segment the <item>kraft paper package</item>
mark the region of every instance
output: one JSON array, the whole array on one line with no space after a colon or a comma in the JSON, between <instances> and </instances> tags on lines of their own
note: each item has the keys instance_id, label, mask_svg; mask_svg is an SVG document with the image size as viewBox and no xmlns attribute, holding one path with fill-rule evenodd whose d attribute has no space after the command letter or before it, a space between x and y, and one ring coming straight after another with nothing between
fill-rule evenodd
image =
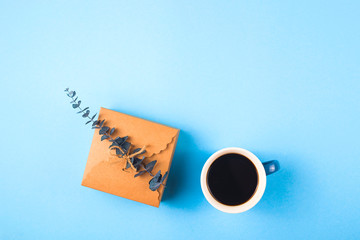
<instances>
[{"instance_id":1,"label":"kraft paper package","mask_svg":"<svg viewBox=\"0 0 360 240\"><path fill-rule=\"evenodd\" d=\"M124 169L127 160L119 161L118 156L114 156L109 148L111 143L105 140L101 142L101 136L96 128L93 138L83 178L82 185L91 188L143 203L154 206L158 208L165 188L162 186L156 191L149 190L149 182L152 177L148 174L144 174L138 177L134 178L135 172L131 169ZM106 126L117 128L113 135L122 137L127 136L132 145L139 148L146 147L145 160L147 162L158 160L152 172L156 174L160 169L162 174L170 170L170 168L180 130L136 117L111 110L102 107L99 114L99 119L106 119Z\"/></svg>"}]
</instances>

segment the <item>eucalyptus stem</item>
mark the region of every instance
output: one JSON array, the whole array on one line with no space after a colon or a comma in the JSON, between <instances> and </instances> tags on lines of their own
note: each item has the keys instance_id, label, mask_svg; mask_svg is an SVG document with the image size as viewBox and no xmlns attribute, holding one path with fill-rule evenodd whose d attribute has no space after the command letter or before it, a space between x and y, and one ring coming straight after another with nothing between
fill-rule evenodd
<instances>
[{"instance_id":1,"label":"eucalyptus stem","mask_svg":"<svg viewBox=\"0 0 360 240\"><path fill-rule=\"evenodd\" d=\"M115 128L111 128L105 125L104 124L105 120L95 119L97 113L90 117L90 111L88 107L84 108L80 107L81 102L79 99L77 102L78 97L74 98L76 94L75 90L70 92L68 87L65 91L72 100L72 108L80 110L78 113L82 113L82 117L90 120L85 123L92 123L92 129L99 129L99 135L103 135L102 136L100 141L107 140L112 143L109 148L115 150L117 157L126 159L126 165L125 169L131 167L136 173L134 177L142 176L146 171L152 178L149 182L149 186L150 190L155 191L161 186L165 186L163 183L168 175L167 171L163 176L160 169L154 176L151 171L153 170L158 160L154 160L146 164L143 162L145 158L144 155L142 158L138 158L138 156L143 154L147 151L143 148L135 148L130 154L130 150L133 145L128 141L128 137L119 137L113 138L111 135L115 132Z\"/></svg>"}]
</instances>

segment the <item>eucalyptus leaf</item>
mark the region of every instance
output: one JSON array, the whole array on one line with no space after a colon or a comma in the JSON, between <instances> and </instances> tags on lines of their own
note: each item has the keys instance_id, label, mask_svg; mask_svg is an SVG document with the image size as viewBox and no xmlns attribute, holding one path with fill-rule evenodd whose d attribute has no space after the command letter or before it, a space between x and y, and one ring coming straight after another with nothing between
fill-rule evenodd
<instances>
[{"instance_id":1,"label":"eucalyptus leaf","mask_svg":"<svg viewBox=\"0 0 360 240\"><path fill-rule=\"evenodd\" d=\"M88 109L82 116L84 118L88 117L90 112Z\"/></svg>"},{"instance_id":2,"label":"eucalyptus leaf","mask_svg":"<svg viewBox=\"0 0 360 240\"><path fill-rule=\"evenodd\" d=\"M91 120L95 120L93 119L96 117L97 113L95 113L91 118Z\"/></svg>"},{"instance_id":3,"label":"eucalyptus leaf","mask_svg":"<svg viewBox=\"0 0 360 240\"><path fill-rule=\"evenodd\" d=\"M130 149L131 143L127 142L125 142L120 145L122 146L120 146L124 153L127 154L128 150Z\"/></svg>"},{"instance_id":4,"label":"eucalyptus leaf","mask_svg":"<svg viewBox=\"0 0 360 240\"><path fill-rule=\"evenodd\" d=\"M102 141L109 138L109 136L105 135L104 134L101 138L101 142Z\"/></svg>"},{"instance_id":5,"label":"eucalyptus leaf","mask_svg":"<svg viewBox=\"0 0 360 240\"><path fill-rule=\"evenodd\" d=\"M102 135L106 133L109 129L109 127L105 126L101 128L99 132L100 135Z\"/></svg>"},{"instance_id":6,"label":"eucalyptus leaf","mask_svg":"<svg viewBox=\"0 0 360 240\"><path fill-rule=\"evenodd\" d=\"M119 146L116 141L113 141L111 145L110 144L109 148L115 147L119 147Z\"/></svg>"},{"instance_id":7,"label":"eucalyptus leaf","mask_svg":"<svg viewBox=\"0 0 360 240\"><path fill-rule=\"evenodd\" d=\"M102 127L105 121L105 119L101 121L99 125L100 129Z\"/></svg>"},{"instance_id":8,"label":"eucalyptus leaf","mask_svg":"<svg viewBox=\"0 0 360 240\"><path fill-rule=\"evenodd\" d=\"M99 121L100 120L97 120L93 122L92 126L94 126L98 125Z\"/></svg>"},{"instance_id":9,"label":"eucalyptus leaf","mask_svg":"<svg viewBox=\"0 0 360 240\"><path fill-rule=\"evenodd\" d=\"M155 175L153 179L154 179L155 182L159 182L160 184L161 180L161 176L162 178L161 171L160 169Z\"/></svg>"},{"instance_id":10,"label":"eucalyptus leaf","mask_svg":"<svg viewBox=\"0 0 360 240\"><path fill-rule=\"evenodd\" d=\"M131 167L130 163L128 161L125 168L126 169L127 169Z\"/></svg>"},{"instance_id":11,"label":"eucalyptus leaf","mask_svg":"<svg viewBox=\"0 0 360 240\"><path fill-rule=\"evenodd\" d=\"M112 135L114 133L115 129L116 128L112 128L110 131L110 135Z\"/></svg>"},{"instance_id":12,"label":"eucalyptus leaf","mask_svg":"<svg viewBox=\"0 0 360 240\"><path fill-rule=\"evenodd\" d=\"M145 169L147 170L145 171L151 172L152 171L154 167L157 162L157 160L153 160L155 161L151 161L150 163L146 164Z\"/></svg>"},{"instance_id":13,"label":"eucalyptus leaf","mask_svg":"<svg viewBox=\"0 0 360 240\"><path fill-rule=\"evenodd\" d=\"M168 175L168 170L161 179L161 183L165 183L164 182Z\"/></svg>"},{"instance_id":14,"label":"eucalyptus leaf","mask_svg":"<svg viewBox=\"0 0 360 240\"><path fill-rule=\"evenodd\" d=\"M123 144L128 138L127 136L123 137L122 138L120 137L116 137L114 140L117 144L119 146Z\"/></svg>"},{"instance_id":15,"label":"eucalyptus leaf","mask_svg":"<svg viewBox=\"0 0 360 240\"><path fill-rule=\"evenodd\" d=\"M134 179L135 178L139 176L140 176L146 172L147 171L143 170L134 175Z\"/></svg>"},{"instance_id":16,"label":"eucalyptus leaf","mask_svg":"<svg viewBox=\"0 0 360 240\"><path fill-rule=\"evenodd\" d=\"M86 122L85 125L89 124L89 123L93 121L91 120L90 120Z\"/></svg>"},{"instance_id":17,"label":"eucalyptus leaf","mask_svg":"<svg viewBox=\"0 0 360 240\"><path fill-rule=\"evenodd\" d=\"M76 113L78 114L81 113L87 110L88 109L90 108L88 107L85 108L80 111Z\"/></svg>"},{"instance_id":18,"label":"eucalyptus leaf","mask_svg":"<svg viewBox=\"0 0 360 240\"><path fill-rule=\"evenodd\" d=\"M152 179L149 183L149 186L150 190L155 191L161 186L161 183L153 182Z\"/></svg>"},{"instance_id":19,"label":"eucalyptus leaf","mask_svg":"<svg viewBox=\"0 0 360 240\"><path fill-rule=\"evenodd\" d=\"M140 155L145 153L147 151L145 150L144 150L140 153L137 152L140 152L141 148L137 148L131 152L133 153L131 154L137 153Z\"/></svg>"},{"instance_id":20,"label":"eucalyptus leaf","mask_svg":"<svg viewBox=\"0 0 360 240\"><path fill-rule=\"evenodd\" d=\"M73 98L76 94L76 92L74 91L70 91L68 94L69 97Z\"/></svg>"},{"instance_id":21,"label":"eucalyptus leaf","mask_svg":"<svg viewBox=\"0 0 360 240\"><path fill-rule=\"evenodd\" d=\"M120 149L119 148L115 148L116 154L119 155L123 155Z\"/></svg>"},{"instance_id":22,"label":"eucalyptus leaf","mask_svg":"<svg viewBox=\"0 0 360 240\"><path fill-rule=\"evenodd\" d=\"M161 172L159 169L159 171L149 182L149 186L150 190L155 191L161 186Z\"/></svg>"},{"instance_id":23,"label":"eucalyptus leaf","mask_svg":"<svg viewBox=\"0 0 360 240\"><path fill-rule=\"evenodd\" d=\"M141 164L144 159L144 156L143 158L139 158L133 157L131 160L131 161L133 165L136 170L137 172L141 166Z\"/></svg>"},{"instance_id":24,"label":"eucalyptus leaf","mask_svg":"<svg viewBox=\"0 0 360 240\"><path fill-rule=\"evenodd\" d=\"M77 101L78 97L77 97L72 101L69 103L75 103Z\"/></svg>"},{"instance_id":25,"label":"eucalyptus leaf","mask_svg":"<svg viewBox=\"0 0 360 240\"><path fill-rule=\"evenodd\" d=\"M141 149L142 148L137 148L133 150L132 153L132 154L140 151Z\"/></svg>"}]
</instances>

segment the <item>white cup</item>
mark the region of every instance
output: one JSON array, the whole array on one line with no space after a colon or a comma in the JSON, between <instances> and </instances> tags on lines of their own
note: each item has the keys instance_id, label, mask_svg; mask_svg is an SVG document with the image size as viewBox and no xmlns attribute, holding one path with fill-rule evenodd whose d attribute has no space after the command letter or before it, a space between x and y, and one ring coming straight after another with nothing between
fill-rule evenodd
<instances>
[{"instance_id":1,"label":"white cup","mask_svg":"<svg viewBox=\"0 0 360 240\"><path fill-rule=\"evenodd\" d=\"M225 148L218 151L211 155L204 165L201 174L201 187L204 195L207 200L212 206L221 211L228 213L240 213L248 210L255 206L260 200L264 193L266 186L266 176L279 170L280 166L278 161L274 160L263 163L252 153L250 151L240 148L234 147L229 148ZM215 199L212 195L209 189L207 181L207 177L208 171L213 162L223 155L232 153L239 154L244 156L252 162L256 169L258 177L258 182L255 191L248 201L242 204L233 206L223 204Z\"/></svg>"}]
</instances>

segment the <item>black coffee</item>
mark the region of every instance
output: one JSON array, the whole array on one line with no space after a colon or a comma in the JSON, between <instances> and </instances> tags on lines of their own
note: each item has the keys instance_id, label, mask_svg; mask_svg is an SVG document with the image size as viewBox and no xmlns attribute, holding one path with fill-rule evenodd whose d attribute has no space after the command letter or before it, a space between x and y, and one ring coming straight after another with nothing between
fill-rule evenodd
<instances>
[{"instance_id":1,"label":"black coffee","mask_svg":"<svg viewBox=\"0 0 360 240\"><path fill-rule=\"evenodd\" d=\"M234 153L223 155L214 161L209 168L207 176L207 183L210 192L215 199L223 204L233 206L243 204L251 198L257 188L258 180L258 176L256 168L250 160L244 156Z\"/></svg>"}]
</instances>

